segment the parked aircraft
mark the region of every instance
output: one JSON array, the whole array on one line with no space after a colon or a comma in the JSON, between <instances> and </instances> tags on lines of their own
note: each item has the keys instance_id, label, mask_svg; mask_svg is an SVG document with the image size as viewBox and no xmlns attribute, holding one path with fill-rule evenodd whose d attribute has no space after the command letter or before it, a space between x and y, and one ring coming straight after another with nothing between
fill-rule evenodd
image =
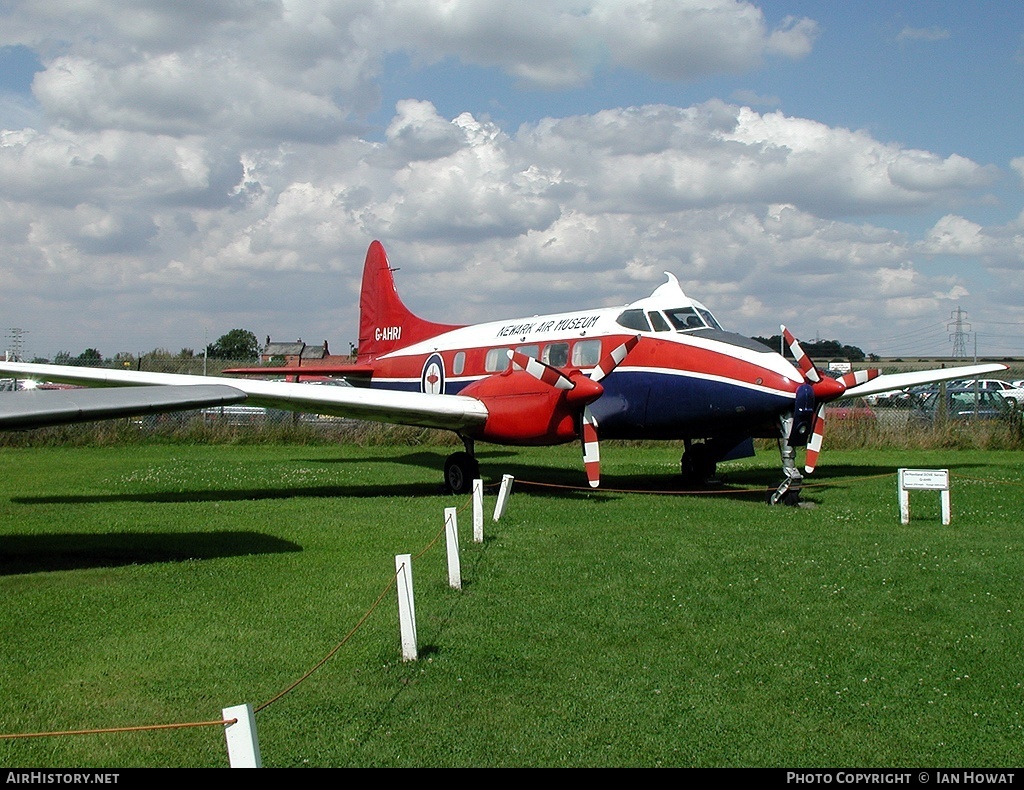
<instances>
[{"instance_id":1,"label":"parked aircraft","mask_svg":"<svg viewBox=\"0 0 1024 790\"><path fill-rule=\"evenodd\" d=\"M833 379L818 369L786 327L781 327L797 364L755 340L725 330L706 306L686 295L672 273L651 295L630 304L466 325L439 324L412 314L399 297L384 246L375 240L368 249L363 269L357 358L354 363L330 367L242 368L233 374L287 375L289 382L1 362L0 372L51 381L122 389L65 391L63 403L42 397L56 393L38 392L0 396L0 428L19 428L232 402L450 430L460 436L465 449L449 456L444 465L444 485L453 492L466 492L479 474L475 442L539 447L581 440L587 479L594 488L600 483L599 438L682 440L681 472L692 483L712 480L719 462L753 454L753 437L778 438L784 478L768 501L795 504L803 476L796 466L797 448L806 447L805 472L813 472L821 446L827 402L925 383L978 376L1006 369L997 363L888 375L861 369ZM301 375L344 375L353 387L310 387L298 382Z\"/></svg>"}]
</instances>

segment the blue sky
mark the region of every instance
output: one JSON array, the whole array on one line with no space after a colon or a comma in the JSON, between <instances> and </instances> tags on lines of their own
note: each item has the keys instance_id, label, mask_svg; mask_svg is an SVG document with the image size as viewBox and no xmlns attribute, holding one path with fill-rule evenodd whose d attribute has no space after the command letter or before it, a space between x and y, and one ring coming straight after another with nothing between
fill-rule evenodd
<instances>
[{"instance_id":1,"label":"blue sky","mask_svg":"<svg viewBox=\"0 0 1024 790\"><path fill-rule=\"evenodd\" d=\"M782 321L800 337L837 339L883 355L952 353L948 325L956 308L965 309L981 355L1024 355L1024 145L1020 91L1024 69L1024 7L1015 2L791 2L568 0L379 0L245 0L167 3L138 0L0 2L0 302L4 329L21 328L27 353L40 356L95 347L105 354L200 347L232 328L346 348L355 338L359 277L365 248L374 237L385 243L405 302L429 319L464 322L626 302L648 295L670 271L728 327L749 335L773 335Z\"/></svg>"}]
</instances>

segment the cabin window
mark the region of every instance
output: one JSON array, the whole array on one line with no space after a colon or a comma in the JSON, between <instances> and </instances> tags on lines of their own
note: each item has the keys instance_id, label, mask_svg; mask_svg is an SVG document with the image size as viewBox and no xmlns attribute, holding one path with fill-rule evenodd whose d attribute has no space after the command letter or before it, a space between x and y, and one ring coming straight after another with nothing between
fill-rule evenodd
<instances>
[{"instance_id":1,"label":"cabin window","mask_svg":"<svg viewBox=\"0 0 1024 790\"><path fill-rule=\"evenodd\" d=\"M596 366L600 360L601 350L601 341L597 339L576 342L572 350L572 363L574 367L586 368Z\"/></svg>"},{"instance_id":2,"label":"cabin window","mask_svg":"<svg viewBox=\"0 0 1024 790\"><path fill-rule=\"evenodd\" d=\"M453 375L460 375L464 372L465 368L466 355L464 351L459 351L454 355L452 366L452 371Z\"/></svg>"},{"instance_id":3,"label":"cabin window","mask_svg":"<svg viewBox=\"0 0 1024 790\"><path fill-rule=\"evenodd\" d=\"M648 315L655 330L659 332L671 331L671 328L662 314L656 311L649 311Z\"/></svg>"},{"instance_id":4,"label":"cabin window","mask_svg":"<svg viewBox=\"0 0 1024 790\"><path fill-rule=\"evenodd\" d=\"M556 367L563 367L567 366L569 357L569 343L553 343L547 345L544 350L542 361L551 366Z\"/></svg>"},{"instance_id":5,"label":"cabin window","mask_svg":"<svg viewBox=\"0 0 1024 790\"><path fill-rule=\"evenodd\" d=\"M500 348L493 348L488 350L485 359L485 371L489 373L501 372L507 368L509 364L508 350L504 347Z\"/></svg>"},{"instance_id":6,"label":"cabin window","mask_svg":"<svg viewBox=\"0 0 1024 790\"><path fill-rule=\"evenodd\" d=\"M624 311L618 316L616 320L618 324L628 329L649 332L651 328L642 310L638 309L630 309Z\"/></svg>"},{"instance_id":7,"label":"cabin window","mask_svg":"<svg viewBox=\"0 0 1024 790\"><path fill-rule=\"evenodd\" d=\"M540 347L536 344L532 344L530 345L524 345L516 347L516 351L528 357L535 359L539 359Z\"/></svg>"},{"instance_id":8,"label":"cabin window","mask_svg":"<svg viewBox=\"0 0 1024 790\"><path fill-rule=\"evenodd\" d=\"M684 331L706 328L706 324L693 307L683 307L681 308L665 311L677 330Z\"/></svg>"}]
</instances>

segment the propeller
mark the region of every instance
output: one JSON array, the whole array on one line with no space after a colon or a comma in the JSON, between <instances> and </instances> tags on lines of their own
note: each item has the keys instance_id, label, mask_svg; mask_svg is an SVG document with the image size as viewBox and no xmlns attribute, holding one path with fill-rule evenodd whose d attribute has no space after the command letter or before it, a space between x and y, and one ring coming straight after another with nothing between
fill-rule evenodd
<instances>
[{"instance_id":1,"label":"propeller","mask_svg":"<svg viewBox=\"0 0 1024 790\"><path fill-rule=\"evenodd\" d=\"M781 328L785 340L806 382L797 390L797 404L794 411L794 423L792 432L798 435L790 437L790 445L802 443L809 431L810 435L806 442L805 470L809 475L816 467L824 436L826 403L843 396L847 389L874 379L882 373L880 369L867 369L847 373L836 379L831 378L820 371L789 330L783 324ZM810 419L802 419L798 413L806 408L812 412Z\"/></svg>"},{"instance_id":2,"label":"propeller","mask_svg":"<svg viewBox=\"0 0 1024 790\"><path fill-rule=\"evenodd\" d=\"M567 401L582 403L581 432L584 465L589 485L595 488L600 484L600 455L597 420L589 405L599 398L605 389L599 382L612 372L638 343L640 339L638 335L630 338L615 348L598 362L588 378L577 372L568 376L556 368L516 351L509 351L513 364L546 384L566 392Z\"/></svg>"}]
</instances>

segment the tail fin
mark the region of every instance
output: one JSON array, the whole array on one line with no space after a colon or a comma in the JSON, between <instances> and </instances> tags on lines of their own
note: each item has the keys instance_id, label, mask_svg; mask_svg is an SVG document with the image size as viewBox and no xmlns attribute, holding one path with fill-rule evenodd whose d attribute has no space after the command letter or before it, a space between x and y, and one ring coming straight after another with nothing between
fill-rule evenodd
<instances>
[{"instance_id":1,"label":"tail fin","mask_svg":"<svg viewBox=\"0 0 1024 790\"><path fill-rule=\"evenodd\" d=\"M461 326L429 322L414 315L404 304L398 295L389 261L381 243L375 240L370 244L365 260L361 289L359 334L356 360L358 364L368 364L384 354L457 328Z\"/></svg>"}]
</instances>

